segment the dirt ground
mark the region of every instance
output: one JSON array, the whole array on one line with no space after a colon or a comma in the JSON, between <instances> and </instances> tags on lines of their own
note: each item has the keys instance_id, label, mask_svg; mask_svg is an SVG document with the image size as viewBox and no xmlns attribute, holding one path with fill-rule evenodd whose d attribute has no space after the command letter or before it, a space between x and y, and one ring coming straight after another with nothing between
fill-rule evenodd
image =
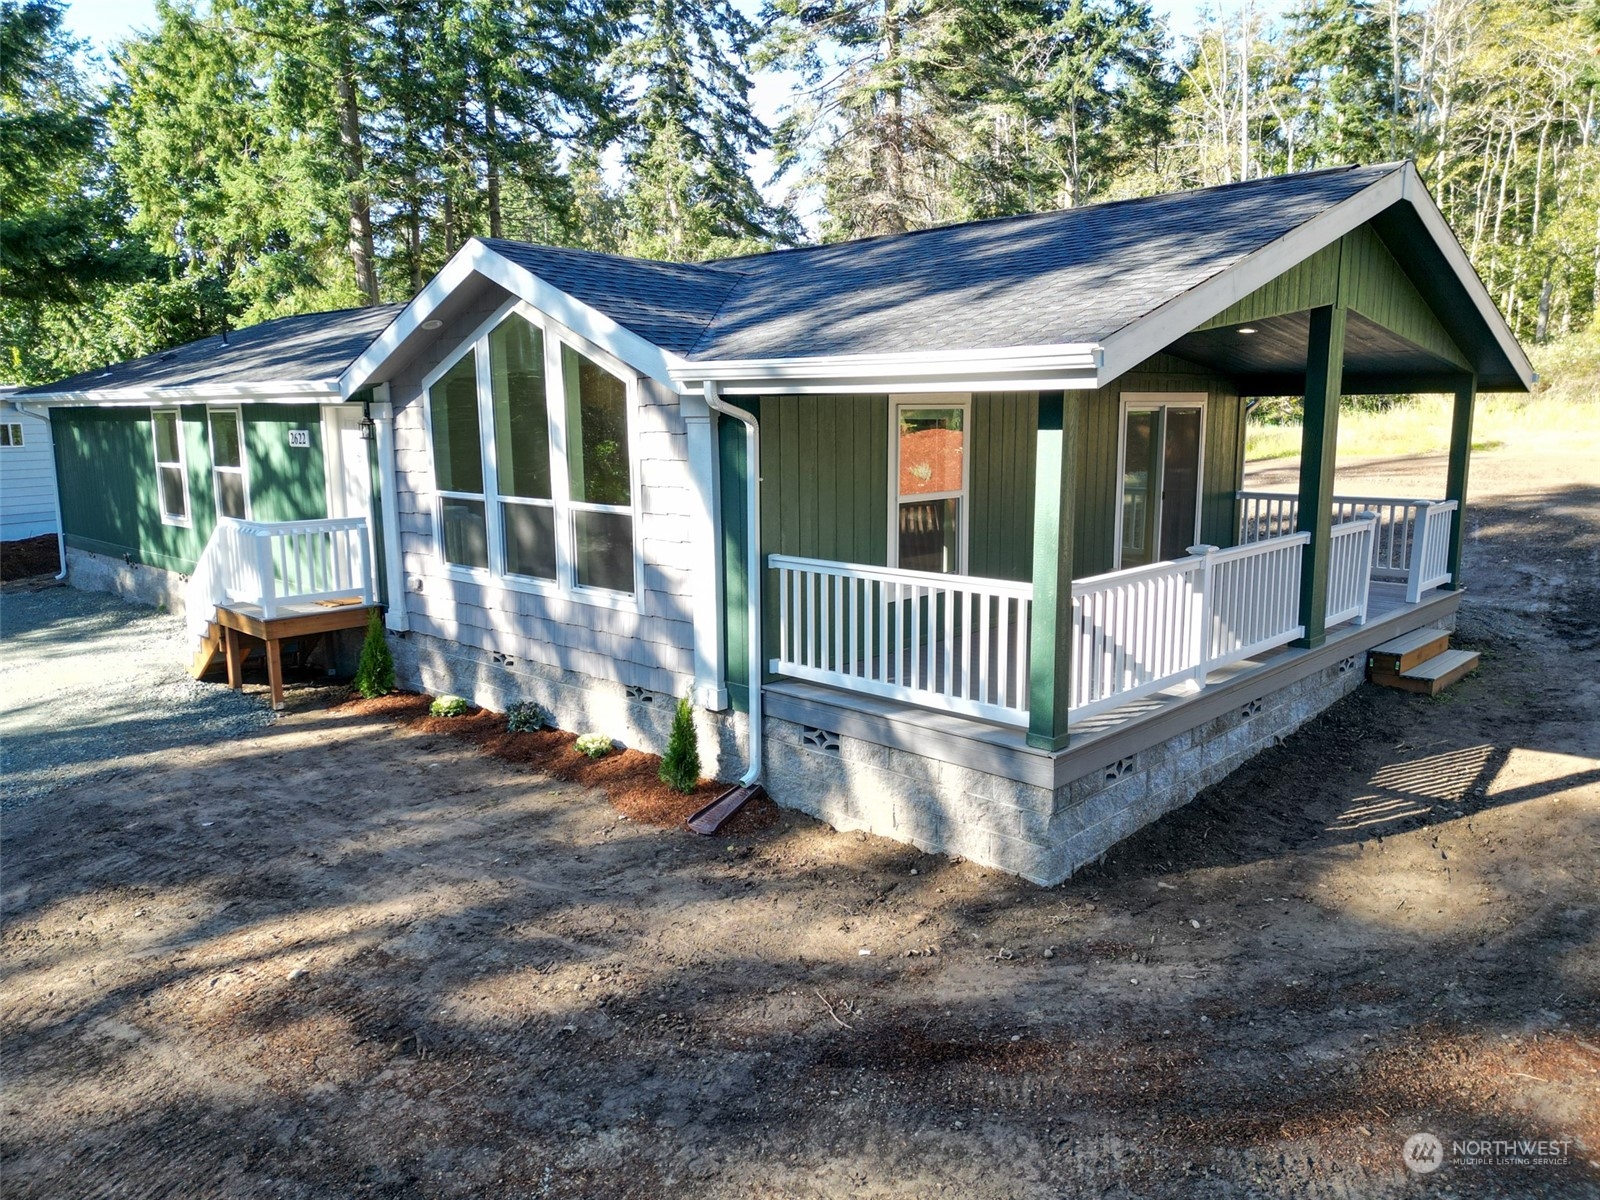
<instances>
[{"instance_id":1,"label":"dirt ground","mask_svg":"<svg viewBox=\"0 0 1600 1200\"><path fill-rule=\"evenodd\" d=\"M784 813L766 827L711 841L627 819L598 792L547 777L410 718L404 704L335 707L331 691L299 688L283 721L230 742L163 748L102 783L57 792L6 815L3 884L4 1070L0 1170L10 1197L1166 1197L1600 1196L1600 446L1501 448L1477 457L1460 642L1485 652L1481 671L1434 701L1367 686L1286 742L1060 888L1048 889ZM1357 464L1341 482L1368 492L1438 494L1442 462ZM1562 1164L1462 1163L1450 1142L1467 1139L1561 1139ZM1402 1166L1401 1143L1419 1131L1442 1138L1447 1162L1428 1176ZM72 654L69 622L11 653ZM1283 482L1281 463L1251 482Z\"/></svg>"}]
</instances>

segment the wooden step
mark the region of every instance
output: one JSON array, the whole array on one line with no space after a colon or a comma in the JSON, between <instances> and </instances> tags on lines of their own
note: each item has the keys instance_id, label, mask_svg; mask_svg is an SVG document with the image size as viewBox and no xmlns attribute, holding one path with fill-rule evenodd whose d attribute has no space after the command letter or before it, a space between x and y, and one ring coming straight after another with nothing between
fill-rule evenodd
<instances>
[{"instance_id":1,"label":"wooden step","mask_svg":"<svg viewBox=\"0 0 1600 1200\"><path fill-rule=\"evenodd\" d=\"M1430 696L1434 696L1478 667L1480 660L1478 652L1459 649L1447 649L1403 673L1392 674L1375 670L1371 673L1372 681L1381 685Z\"/></svg>"},{"instance_id":2,"label":"wooden step","mask_svg":"<svg viewBox=\"0 0 1600 1200\"><path fill-rule=\"evenodd\" d=\"M215 622L209 622L206 631L192 657L190 668L190 673L193 678L200 679L211 669L223 648L223 635L221 627Z\"/></svg>"},{"instance_id":3,"label":"wooden step","mask_svg":"<svg viewBox=\"0 0 1600 1200\"><path fill-rule=\"evenodd\" d=\"M1373 671L1400 676L1449 648L1450 631L1434 628L1423 628L1409 632L1369 650L1369 664Z\"/></svg>"}]
</instances>

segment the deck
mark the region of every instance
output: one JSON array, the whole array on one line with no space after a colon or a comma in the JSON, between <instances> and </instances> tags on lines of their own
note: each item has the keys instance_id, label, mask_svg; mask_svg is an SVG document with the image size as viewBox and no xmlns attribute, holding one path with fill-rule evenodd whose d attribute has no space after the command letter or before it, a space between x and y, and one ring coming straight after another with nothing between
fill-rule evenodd
<instances>
[{"instance_id":1,"label":"deck","mask_svg":"<svg viewBox=\"0 0 1600 1200\"><path fill-rule=\"evenodd\" d=\"M774 717L968 767L1040 787L1057 788L1117 762L1334 665L1352 661L1349 669L1364 670L1363 656L1372 647L1415 629L1450 623L1459 605L1462 592L1445 590L1425 592L1415 604L1407 601L1405 584L1372 582L1366 624L1331 628L1323 645L1310 649L1283 646L1211 671L1202 692L1173 687L1071 722L1072 744L1054 754L1027 746L1023 728L807 681L782 678L763 688L765 711Z\"/></svg>"}]
</instances>

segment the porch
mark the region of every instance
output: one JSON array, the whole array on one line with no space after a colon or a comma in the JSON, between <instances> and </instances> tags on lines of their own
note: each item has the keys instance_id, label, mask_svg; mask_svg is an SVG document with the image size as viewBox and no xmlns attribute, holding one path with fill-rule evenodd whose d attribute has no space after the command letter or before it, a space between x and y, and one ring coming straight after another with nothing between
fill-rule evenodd
<instances>
[{"instance_id":1,"label":"porch","mask_svg":"<svg viewBox=\"0 0 1600 1200\"><path fill-rule=\"evenodd\" d=\"M370 527L365 517L279 522L251 521L223 517L218 523L187 586L186 621L198 644L190 670L198 679L221 657L225 661L229 686L241 689L246 658L257 648L264 657L274 710L283 708L284 649L293 645L303 660L329 637L341 631L364 628L377 601Z\"/></svg>"}]
</instances>

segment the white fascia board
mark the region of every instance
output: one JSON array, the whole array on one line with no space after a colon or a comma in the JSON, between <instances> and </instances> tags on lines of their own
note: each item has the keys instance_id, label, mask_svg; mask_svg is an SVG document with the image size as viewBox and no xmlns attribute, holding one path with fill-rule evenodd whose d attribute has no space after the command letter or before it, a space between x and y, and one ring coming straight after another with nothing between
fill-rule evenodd
<instances>
[{"instance_id":1,"label":"white fascia board","mask_svg":"<svg viewBox=\"0 0 1600 1200\"><path fill-rule=\"evenodd\" d=\"M557 288L473 238L463 246L377 338L344 372L338 384L347 398L368 384L391 357L448 298L474 275L482 276L643 374L679 391L670 373L682 360L629 330L606 315Z\"/></svg>"},{"instance_id":2,"label":"white fascia board","mask_svg":"<svg viewBox=\"0 0 1600 1200\"><path fill-rule=\"evenodd\" d=\"M985 351L926 352L771 359L689 361L674 371L675 381L683 391L712 381L725 394L821 394L849 391L874 393L1081 389L1094 387L1100 358L1098 345L1019 346Z\"/></svg>"},{"instance_id":3,"label":"white fascia board","mask_svg":"<svg viewBox=\"0 0 1600 1200\"><path fill-rule=\"evenodd\" d=\"M1241 259L1237 263L1105 338L1099 383L1103 387L1310 256L1355 229L1405 197L1403 169L1398 168L1361 191Z\"/></svg>"},{"instance_id":4,"label":"white fascia board","mask_svg":"<svg viewBox=\"0 0 1600 1200\"><path fill-rule=\"evenodd\" d=\"M1531 391L1536 378L1534 367L1470 261L1465 251L1431 196L1413 164L1407 161L1403 173L1403 197L1410 202L1438 246L1504 354L1526 388Z\"/></svg>"},{"instance_id":5,"label":"white fascia board","mask_svg":"<svg viewBox=\"0 0 1600 1200\"><path fill-rule=\"evenodd\" d=\"M175 387L115 388L39 393L22 398L25 403L47 407L97 407L175 405L200 403L223 404L230 402L257 404L293 404L339 402L343 397L335 381L282 381L266 383L220 383Z\"/></svg>"}]
</instances>

